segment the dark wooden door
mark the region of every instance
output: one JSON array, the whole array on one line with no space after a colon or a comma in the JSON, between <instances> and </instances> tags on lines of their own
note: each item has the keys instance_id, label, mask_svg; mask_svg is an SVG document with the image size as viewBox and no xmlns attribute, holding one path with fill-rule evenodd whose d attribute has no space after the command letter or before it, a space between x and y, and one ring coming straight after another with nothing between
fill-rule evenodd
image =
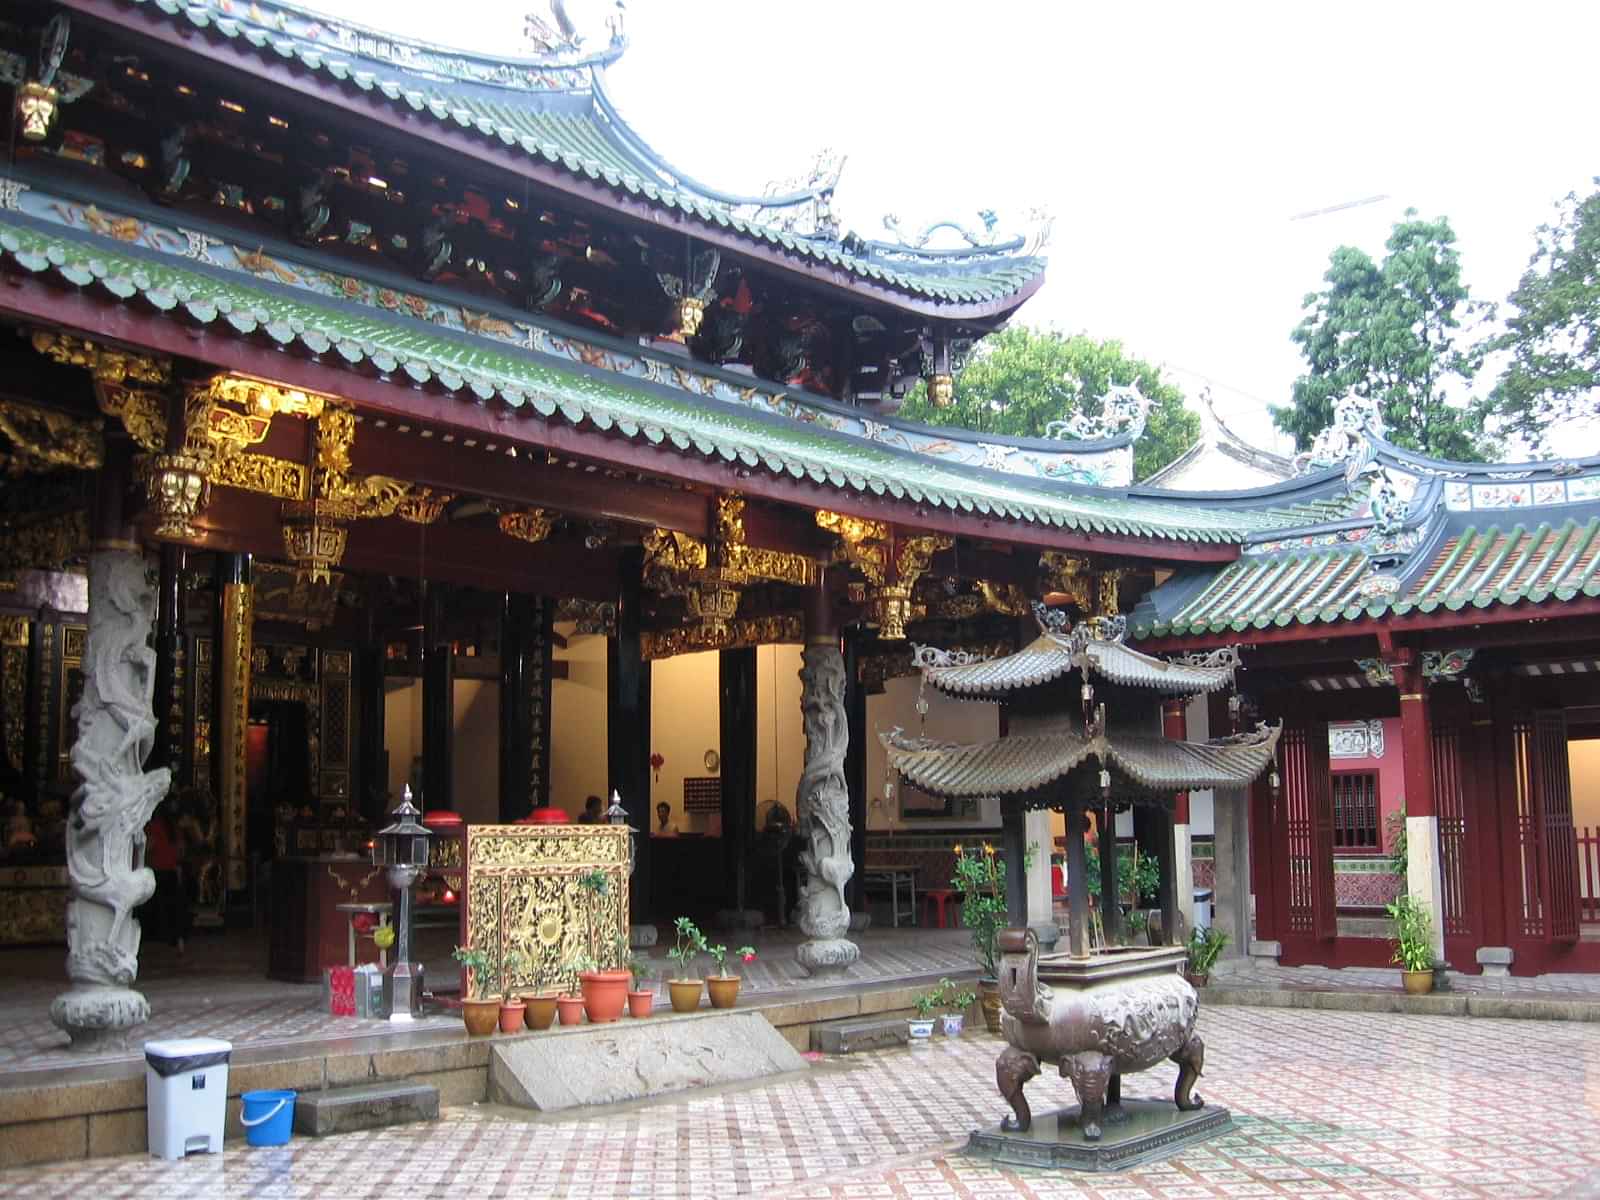
<instances>
[{"instance_id":1,"label":"dark wooden door","mask_svg":"<svg viewBox=\"0 0 1600 1200\"><path fill-rule=\"evenodd\" d=\"M1483 943L1483 891L1478 869L1478 813L1481 809L1479 790L1484 782L1473 769L1471 726L1467 712L1454 713L1435 705L1432 724L1432 771L1439 838L1445 960L1456 965L1473 963L1477 946Z\"/></svg>"},{"instance_id":2,"label":"dark wooden door","mask_svg":"<svg viewBox=\"0 0 1600 1200\"><path fill-rule=\"evenodd\" d=\"M1516 893L1514 897L1515 929L1523 941L1546 944L1575 942L1578 936L1579 911L1576 833L1573 822L1565 713L1559 709L1520 714L1512 723L1510 772L1515 806Z\"/></svg>"},{"instance_id":3,"label":"dark wooden door","mask_svg":"<svg viewBox=\"0 0 1600 1200\"><path fill-rule=\"evenodd\" d=\"M1326 721L1306 720L1286 724L1279 745L1281 785L1277 797L1266 796L1271 810L1269 851L1276 863L1272 872L1278 918L1277 929L1284 964L1322 961L1330 954L1337 931L1333 868L1334 819Z\"/></svg>"}]
</instances>

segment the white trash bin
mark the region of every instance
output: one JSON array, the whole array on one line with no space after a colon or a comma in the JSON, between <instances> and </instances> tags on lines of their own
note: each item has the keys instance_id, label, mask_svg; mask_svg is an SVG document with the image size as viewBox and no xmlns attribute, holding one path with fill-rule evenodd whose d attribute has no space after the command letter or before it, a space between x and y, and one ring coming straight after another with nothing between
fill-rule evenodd
<instances>
[{"instance_id":1,"label":"white trash bin","mask_svg":"<svg viewBox=\"0 0 1600 1200\"><path fill-rule=\"evenodd\" d=\"M1209 929L1212 919L1212 912L1213 890L1208 888L1197 888L1193 891L1194 917L1194 924L1197 929Z\"/></svg>"},{"instance_id":2,"label":"white trash bin","mask_svg":"<svg viewBox=\"0 0 1600 1200\"><path fill-rule=\"evenodd\" d=\"M192 1038L145 1042L148 1146L152 1155L168 1159L180 1159L193 1152L218 1153L222 1151L231 1042L212 1038Z\"/></svg>"}]
</instances>

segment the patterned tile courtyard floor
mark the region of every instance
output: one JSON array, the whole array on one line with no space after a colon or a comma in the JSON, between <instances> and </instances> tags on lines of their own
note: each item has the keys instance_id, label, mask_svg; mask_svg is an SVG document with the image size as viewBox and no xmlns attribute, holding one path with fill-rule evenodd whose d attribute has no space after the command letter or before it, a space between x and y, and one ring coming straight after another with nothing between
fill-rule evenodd
<instances>
[{"instance_id":1,"label":"patterned tile courtyard floor","mask_svg":"<svg viewBox=\"0 0 1600 1200\"><path fill-rule=\"evenodd\" d=\"M533 1119L486 1106L447 1111L440 1123L260 1149L231 1146L222 1156L171 1163L135 1156L0 1173L0 1195L31 1200L137 1197L385 1198L456 1197L783 1197L795 1200L999 1200L1199 1200L1216 1197L1496 1198L1586 1195L1600 1168L1600 1040L1588 1024L1234 1008L1202 1012L1209 1061L1203 1093L1234 1112L1234 1131L1165 1161L1115 1175L1009 1170L966 1158L957 1151L969 1131L1002 1115L991 1072L998 1043L986 1035L817 1064L805 1077L562 1120ZM1072 1101L1069 1085L1047 1073L1028 1087L1036 1113ZM1174 1072L1168 1067L1126 1081L1129 1096L1169 1095Z\"/></svg>"}]
</instances>

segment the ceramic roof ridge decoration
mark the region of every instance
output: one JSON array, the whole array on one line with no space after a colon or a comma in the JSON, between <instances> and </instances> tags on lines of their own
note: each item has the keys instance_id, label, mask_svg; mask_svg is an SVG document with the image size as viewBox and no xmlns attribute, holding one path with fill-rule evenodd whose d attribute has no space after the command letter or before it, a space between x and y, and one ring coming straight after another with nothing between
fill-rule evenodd
<instances>
[{"instance_id":1,"label":"ceramic roof ridge decoration","mask_svg":"<svg viewBox=\"0 0 1600 1200\"><path fill-rule=\"evenodd\" d=\"M666 161L622 117L605 88L604 68L621 56L628 43L618 23L606 48L588 54L574 48L527 59L506 59L436 46L376 31L279 0L127 0L133 6L165 16L185 30L200 29L254 48L268 63L278 61L383 97L444 131L475 133L581 178L738 235L936 305L994 305L1036 287L1046 265L1041 252L1050 225L1041 216L1032 237L953 253L870 241L852 233L841 235L830 204L837 178L819 180L785 195L739 196L706 186ZM813 212L812 229L802 230L795 219L769 216L801 207Z\"/></svg>"},{"instance_id":2,"label":"ceramic roof ridge decoration","mask_svg":"<svg viewBox=\"0 0 1600 1200\"><path fill-rule=\"evenodd\" d=\"M1118 729L1083 732L1065 725L1046 733L1004 737L981 743L965 744L908 736L899 727L879 734L890 768L905 781L932 795L956 799L1017 797L1031 805L1051 802L1062 781L1094 760L1113 774L1112 794L1124 797L1129 790L1163 796L1181 791L1245 786L1270 766L1282 728L1282 723L1207 742L1181 741ZM1082 779L1086 790L1094 781Z\"/></svg>"},{"instance_id":3,"label":"ceramic roof ridge decoration","mask_svg":"<svg viewBox=\"0 0 1600 1200\"><path fill-rule=\"evenodd\" d=\"M171 319L244 338L260 336L283 348L301 348L329 367L372 370L441 389L476 404L496 402L529 416L592 426L595 430L816 484L966 513L1073 531L1231 546L1252 532L1295 523L1296 511L1204 508L1131 496L1125 491L1066 485L942 461L776 414L761 413L673 386L676 380L611 379L554 357L548 332L529 326L526 344L488 342L483 336L435 328L422 334L417 323L399 312L361 310L331 295L305 299L276 274L281 264L259 264L263 278L233 277L205 257L211 247L202 244L191 253L166 255L91 231L40 229L31 216L0 212L0 264L55 279L104 299L147 306ZM375 289L359 280L344 279L358 292Z\"/></svg>"}]
</instances>

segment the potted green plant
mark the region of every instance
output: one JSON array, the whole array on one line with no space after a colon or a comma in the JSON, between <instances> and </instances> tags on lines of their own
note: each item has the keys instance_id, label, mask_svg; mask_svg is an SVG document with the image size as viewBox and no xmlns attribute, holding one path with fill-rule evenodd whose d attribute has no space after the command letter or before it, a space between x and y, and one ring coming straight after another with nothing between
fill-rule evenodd
<instances>
[{"instance_id":1,"label":"potted green plant","mask_svg":"<svg viewBox=\"0 0 1600 1200\"><path fill-rule=\"evenodd\" d=\"M916 996L913 1001L916 1017L908 1019L908 1030L910 1038L919 1042L931 1038L934 1025L934 1010L942 1004L943 990L939 989Z\"/></svg>"},{"instance_id":2,"label":"potted green plant","mask_svg":"<svg viewBox=\"0 0 1600 1200\"><path fill-rule=\"evenodd\" d=\"M696 956L707 949L704 936L695 924L685 916L675 920L675 944L668 952L668 956L677 966L678 975L668 979L669 992L674 1012L691 1012L698 1009L705 982L693 973Z\"/></svg>"},{"instance_id":3,"label":"potted green plant","mask_svg":"<svg viewBox=\"0 0 1600 1200\"><path fill-rule=\"evenodd\" d=\"M1125 854L1120 848L1116 855L1116 897L1129 918L1122 925L1128 940L1141 936L1148 942L1151 929L1149 914L1140 908L1156 899L1160 880L1159 862L1151 856L1139 854L1135 845ZM1099 853L1095 846L1089 845L1085 854L1085 879L1087 892L1104 913Z\"/></svg>"},{"instance_id":4,"label":"potted green plant","mask_svg":"<svg viewBox=\"0 0 1600 1200\"><path fill-rule=\"evenodd\" d=\"M615 947L615 938L608 940L602 938L599 926L601 901L609 893L609 879L603 871L597 870L578 875L577 884L588 895L588 968L580 972L579 977L586 1015L591 1023L607 1023L619 1020L627 1004L626 995L631 977ZM603 966L601 962L602 944L611 946L612 966Z\"/></svg>"},{"instance_id":5,"label":"potted green plant","mask_svg":"<svg viewBox=\"0 0 1600 1200\"><path fill-rule=\"evenodd\" d=\"M1432 991L1435 982L1430 913L1408 893L1403 893L1387 906L1387 913L1394 923L1394 952L1392 961L1401 966L1403 986L1407 994L1425 994Z\"/></svg>"},{"instance_id":6,"label":"potted green plant","mask_svg":"<svg viewBox=\"0 0 1600 1200\"><path fill-rule=\"evenodd\" d=\"M729 952L725 945L706 945L705 950L716 963L716 972L706 977L705 982L713 1007L721 1009L731 1008L736 1004L743 977L728 974L725 963ZM756 959L756 951L753 946L745 945L734 951L741 963L750 963Z\"/></svg>"},{"instance_id":7,"label":"potted green plant","mask_svg":"<svg viewBox=\"0 0 1600 1200\"><path fill-rule=\"evenodd\" d=\"M1226 932L1214 926L1204 928L1197 927L1192 930L1187 946L1188 957L1186 975L1192 986L1201 987L1206 985L1212 968L1230 939Z\"/></svg>"},{"instance_id":8,"label":"potted green plant","mask_svg":"<svg viewBox=\"0 0 1600 1200\"><path fill-rule=\"evenodd\" d=\"M568 990L557 996L556 1003L558 1018L561 1025L576 1025L582 1022L586 1009L585 997ZM562 965L568 978L581 979L583 974L597 969L597 964L587 950L579 949L568 956Z\"/></svg>"},{"instance_id":9,"label":"potted green plant","mask_svg":"<svg viewBox=\"0 0 1600 1200\"><path fill-rule=\"evenodd\" d=\"M497 979L490 955L482 948L470 948L457 945L452 956L463 968L465 975L462 1005L464 1024L470 1036L485 1036L493 1033L498 1022L500 998L496 990Z\"/></svg>"},{"instance_id":10,"label":"potted green plant","mask_svg":"<svg viewBox=\"0 0 1600 1200\"><path fill-rule=\"evenodd\" d=\"M963 1031L966 1010L977 1000L976 992L971 989L960 989L951 979L945 978L940 981L941 1002L946 1011L941 1016L942 1033L948 1037L959 1037Z\"/></svg>"},{"instance_id":11,"label":"potted green plant","mask_svg":"<svg viewBox=\"0 0 1600 1200\"><path fill-rule=\"evenodd\" d=\"M651 1016L655 995L653 987L649 986L656 974L656 967L647 957L630 953L626 959L632 985L627 994L629 1014L636 1019Z\"/></svg>"},{"instance_id":12,"label":"potted green plant","mask_svg":"<svg viewBox=\"0 0 1600 1200\"><path fill-rule=\"evenodd\" d=\"M500 1032L508 1034L520 1032L524 1025L526 1006L524 1000L514 995L510 989L512 978L522 965L522 955L515 950L507 950L502 959L500 977L504 984L505 990L501 1000L498 1016Z\"/></svg>"},{"instance_id":13,"label":"potted green plant","mask_svg":"<svg viewBox=\"0 0 1600 1200\"><path fill-rule=\"evenodd\" d=\"M991 1032L999 1032L1001 1008L998 987L998 934L1008 923L1006 888L1006 865L991 844L984 843L979 851L966 851L959 842L954 848L956 859L951 885L961 896L961 914L963 925L970 930L980 975L978 993L986 1027Z\"/></svg>"}]
</instances>

